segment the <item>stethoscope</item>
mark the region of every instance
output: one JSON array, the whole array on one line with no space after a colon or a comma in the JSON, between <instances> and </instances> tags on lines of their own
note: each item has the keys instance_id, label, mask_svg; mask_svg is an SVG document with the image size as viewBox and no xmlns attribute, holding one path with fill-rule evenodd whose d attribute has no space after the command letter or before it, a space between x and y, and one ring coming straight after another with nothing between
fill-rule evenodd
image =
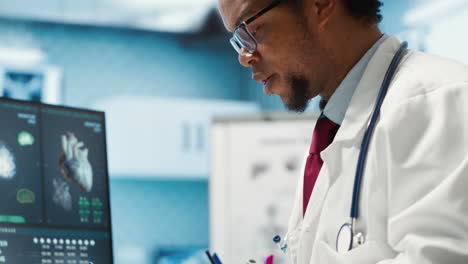
<instances>
[{"instance_id":1,"label":"stethoscope","mask_svg":"<svg viewBox=\"0 0 468 264\"><path fill-rule=\"evenodd\" d=\"M376 104L362 142L357 164L355 175L350 216L350 221L345 223L340 228L336 240L336 251L342 253L348 251L364 243L365 241L365 235L361 232L356 232L355 225L358 218L359 201L360 189L369 145L376 124L380 114L380 109L386 95L392 79L402 58L403 58L407 51L408 42L403 42L391 61L383 80L377 99ZM285 253L287 249L288 234L283 240L279 235L272 239L280 248Z\"/></svg>"},{"instance_id":2,"label":"stethoscope","mask_svg":"<svg viewBox=\"0 0 468 264\"><path fill-rule=\"evenodd\" d=\"M356 169L354 183L351 208L350 217L350 222L344 223L339 230L336 241L336 248L337 252L345 252L365 243L365 237L362 232L356 232L356 228L355 225L358 218L360 190L368 149L373 132L380 114L380 109L386 95L392 79L402 58L403 58L407 51L407 42L403 42L397 52L394 56L386 73L378 95L375 107L370 121L362 142Z\"/></svg>"}]
</instances>

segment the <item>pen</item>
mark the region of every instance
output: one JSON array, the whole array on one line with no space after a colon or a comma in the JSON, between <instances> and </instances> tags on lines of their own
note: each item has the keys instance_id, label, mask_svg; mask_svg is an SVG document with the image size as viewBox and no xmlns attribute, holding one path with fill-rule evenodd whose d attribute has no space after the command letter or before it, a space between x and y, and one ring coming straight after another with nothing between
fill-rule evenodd
<instances>
[{"instance_id":1,"label":"pen","mask_svg":"<svg viewBox=\"0 0 468 264\"><path fill-rule=\"evenodd\" d=\"M287 247L286 238L286 236L284 240L278 235L276 235L273 239L273 241L279 248L283 253L286 253Z\"/></svg>"},{"instance_id":2,"label":"pen","mask_svg":"<svg viewBox=\"0 0 468 264\"><path fill-rule=\"evenodd\" d=\"M265 263L266 264L273 264L274 256L275 255L271 255L267 257Z\"/></svg>"},{"instance_id":3,"label":"pen","mask_svg":"<svg viewBox=\"0 0 468 264\"><path fill-rule=\"evenodd\" d=\"M220 259L216 253L213 253L213 258L216 264L222 264L221 260Z\"/></svg>"},{"instance_id":4,"label":"pen","mask_svg":"<svg viewBox=\"0 0 468 264\"><path fill-rule=\"evenodd\" d=\"M209 250L206 250L205 252L207 256L210 261L211 264L216 264L216 263L210 253Z\"/></svg>"}]
</instances>

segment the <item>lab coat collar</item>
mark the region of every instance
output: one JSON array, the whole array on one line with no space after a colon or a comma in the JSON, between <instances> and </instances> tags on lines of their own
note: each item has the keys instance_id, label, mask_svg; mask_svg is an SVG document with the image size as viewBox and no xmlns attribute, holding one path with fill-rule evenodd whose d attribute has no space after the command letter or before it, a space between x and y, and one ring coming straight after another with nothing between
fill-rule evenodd
<instances>
[{"instance_id":1,"label":"lab coat collar","mask_svg":"<svg viewBox=\"0 0 468 264\"><path fill-rule=\"evenodd\" d=\"M310 199L308 206L314 207L305 211L304 222L310 224L318 221L323 203L330 187L339 175L338 168L333 164L333 160L341 153L338 149L345 145L350 146L358 144L357 147L360 148L360 144L366 128L372 114L376 99L386 72L393 58L400 46L399 40L395 37L389 36L380 46L371 59L357 87L346 112L344 120L333 141L321 154L321 156L324 162ZM353 169L352 165L349 169Z\"/></svg>"},{"instance_id":2,"label":"lab coat collar","mask_svg":"<svg viewBox=\"0 0 468 264\"><path fill-rule=\"evenodd\" d=\"M369 62L351 100L351 102L347 110L342 124L333 142L329 147L330 148L335 144L344 141L351 141L355 142L360 141L359 137L361 137L366 129L372 113L375 106L375 102L386 72L393 58L400 46L400 42L395 36L389 36L380 46Z\"/></svg>"}]
</instances>

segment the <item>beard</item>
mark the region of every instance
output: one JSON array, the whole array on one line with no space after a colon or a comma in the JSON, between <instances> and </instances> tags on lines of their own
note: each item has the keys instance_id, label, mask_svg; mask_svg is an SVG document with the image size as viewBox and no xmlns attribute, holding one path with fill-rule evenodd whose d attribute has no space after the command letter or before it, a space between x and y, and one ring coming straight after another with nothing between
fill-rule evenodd
<instances>
[{"instance_id":1,"label":"beard","mask_svg":"<svg viewBox=\"0 0 468 264\"><path fill-rule=\"evenodd\" d=\"M305 111L308 106L310 99L309 94L309 90L308 92L310 82L306 77L299 74L287 74L286 79L287 85L289 86L291 93L288 98L288 102L284 103L287 110L296 112L301 113Z\"/></svg>"}]
</instances>

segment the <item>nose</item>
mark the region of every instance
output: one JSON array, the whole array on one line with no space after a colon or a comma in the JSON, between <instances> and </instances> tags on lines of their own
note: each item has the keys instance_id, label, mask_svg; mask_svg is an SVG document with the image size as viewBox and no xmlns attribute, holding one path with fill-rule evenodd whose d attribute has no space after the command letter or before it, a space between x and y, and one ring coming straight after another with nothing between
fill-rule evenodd
<instances>
[{"instance_id":1,"label":"nose","mask_svg":"<svg viewBox=\"0 0 468 264\"><path fill-rule=\"evenodd\" d=\"M259 58L259 54L256 50L254 53L249 53L245 48L241 48L238 58L239 59L239 63L245 67L251 67L258 62Z\"/></svg>"}]
</instances>

